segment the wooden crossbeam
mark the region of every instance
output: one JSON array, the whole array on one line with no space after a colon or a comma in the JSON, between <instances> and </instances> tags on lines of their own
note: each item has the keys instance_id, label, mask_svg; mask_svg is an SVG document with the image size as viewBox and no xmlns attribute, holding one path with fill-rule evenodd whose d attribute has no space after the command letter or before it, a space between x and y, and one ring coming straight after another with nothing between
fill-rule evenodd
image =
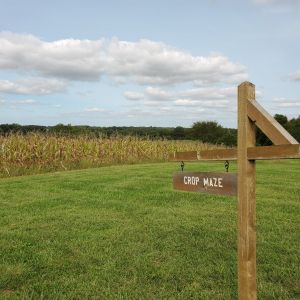
<instances>
[{"instance_id":1,"label":"wooden crossbeam","mask_svg":"<svg viewBox=\"0 0 300 300\"><path fill-rule=\"evenodd\" d=\"M169 160L178 161L193 161L198 160L198 152L196 151L186 151L184 152L175 152L169 156Z\"/></svg>"},{"instance_id":2,"label":"wooden crossbeam","mask_svg":"<svg viewBox=\"0 0 300 300\"><path fill-rule=\"evenodd\" d=\"M216 149L214 150L208 150L200 151L199 155L198 156L200 160L236 160L237 158L237 149Z\"/></svg>"},{"instance_id":3,"label":"wooden crossbeam","mask_svg":"<svg viewBox=\"0 0 300 300\"><path fill-rule=\"evenodd\" d=\"M181 152L175 152L169 156L169 160L172 161L187 161L208 160L236 160L237 158L237 150L235 149L214 149L212 150L195 151Z\"/></svg>"},{"instance_id":4,"label":"wooden crossbeam","mask_svg":"<svg viewBox=\"0 0 300 300\"><path fill-rule=\"evenodd\" d=\"M257 127L261 129L268 138L272 141L274 145L291 144L298 144L297 140L292 136L272 117L258 102L254 101L249 101L248 99L247 104L247 113L249 118L254 122Z\"/></svg>"},{"instance_id":5,"label":"wooden crossbeam","mask_svg":"<svg viewBox=\"0 0 300 300\"><path fill-rule=\"evenodd\" d=\"M298 144L293 145L289 144L285 145L267 146L256 147L252 147L247 149L247 156L249 160L259 160L280 159L300 158L300 145Z\"/></svg>"},{"instance_id":6,"label":"wooden crossbeam","mask_svg":"<svg viewBox=\"0 0 300 300\"><path fill-rule=\"evenodd\" d=\"M247 158L250 160L258 159L256 160L282 159L295 158L300 158L300 144L287 144L285 145L268 146L254 147L249 147L247 150ZM175 152L168 157L172 161L190 161L213 160L217 161L228 160L237 160L237 149L216 149L212 150L193 151L183 152Z\"/></svg>"}]
</instances>

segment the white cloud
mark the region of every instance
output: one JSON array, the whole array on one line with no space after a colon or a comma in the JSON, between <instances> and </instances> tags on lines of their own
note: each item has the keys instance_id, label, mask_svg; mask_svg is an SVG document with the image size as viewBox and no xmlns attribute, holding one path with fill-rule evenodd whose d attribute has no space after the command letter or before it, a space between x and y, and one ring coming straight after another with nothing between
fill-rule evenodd
<instances>
[{"instance_id":1,"label":"white cloud","mask_svg":"<svg viewBox=\"0 0 300 300\"><path fill-rule=\"evenodd\" d=\"M231 62L228 58L220 54L215 54L206 57L200 56L193 56L189 53L170 46L163 43L154 42L149 40L141 40L135 43L114 39L108 43L107 51L108 63L107 74L115 78L124 78L124 77L140 84L163 85L197 81L210 82L233 82L242 81L247 78L246 69L243 65Z\"/></svg>"},{"instance_id":2,"label":"white cloud","mask_svg":"<svg viewBox=\"0 0 300 300\"><path fill-rule=\"evenodd\" d=\"M129 100L134 100L132 101L140 100L144 98L144 94L142 93L135 92L129 91L125 91L127 92L124 92L125 99L126 98Z\"/></svg>"},{"instance_id":3,"label":"white cloud","mask_svg":"<svg viewBox=\"0 0 300 300\"><path fill-rule=\"evenodd\" d=\"M88 108L84 109L84 112L94 113L99 112L105 112L105 109L100 108L96 107L92 107L94 108Z\"/></svg>"},{"instance_id":4,"label":"white cloud","mask_svg":"<svg viewBox=\"0 0 300 300\"><path fill-rule=\"evenodd\" d=\"M132 118L140 120L142 125L149 124L149 126L153 124L153 120L157 119L158 120L165 120L166 124L170 121L169 118L176 120L179 124L183 122L188 122L185 126L190 126L194 122L198 121L200 117L202 119L209 118L205 109L192 107L191 109L184 109L180 107L167 106L163 106L158 109L154 110L143 108L133 108L126 111L115 113L113 117L119 117L132 119ZM174 124L172 120L171 122L170 124Z\"/></svg>"},{"instance_id":5,"label":"white cloud","mask_svg":"<svg viewBox=\"0 0 300 300\"><path fill-rule=\"evenodd\" d=\"M178 99L174 101L174 104L178 106L199 106L199 101L188 99Z\"/></svg>"},{"instance_id":6,"label":"white cloud","mask_svg":"<svg viewBox=\"0 0 300 300\"><path fill-rule=\"evenodd\" d=\"M278 107L291 108L296 108L300 107L300 101L288 101L284 102L280 103L279 102Z\"/></svg>"},{"instance_id":7,"label":"white cloud","mask_svg":"<svg viewBox=\"0 0 300 300\"><path fill-rule=\"evenodd\" d=\"M1 52L0 65L0 69L6 69L23 70L31 72L34 71L41 75L65 78L73 80L98 80L102 66L101 55L101 49L104 41L76 40L72 39L60 40L52 42L45 42L32 35L18 34L3 31L0 35L0 46Z\"/></svg>"},{"instance_id":8,"label":"white cloud","mask_svg":"<svg viewBox=\"0 0 300 300\"><path fill-rule=\"evenodd\" d=\"M32 99L28 99L14 100L10 100L2 99L1 101L0 99L0 103L7 105L11 107L24 106L30 105L34 105L39 104L36 100Z\"/></svg>"},{"instance_id":9,"label":"white cloud","mask_svg":"<svg viewBox=\"0 0 300 300\"><path fill-rule=\"evenodd\" d=\"M299 9L300 7L300 0L252 0L254 4L255 4L259 6L266 7L270 9L274 12L282 13L291 11L293 9Z\"/></svg>"},{"instance_id":10,"label":"white cloud","mask_svg":"<svg viewBox=\"0 0 300 300\"><path fill-rule=\"evenodd\" d=\"M174 101L175 105L182 106L194 106L212 108L230 108L230 101L228 100L216 101L210 100L206 101L200 100L201 101L186 99L179 99Z\"/></svg>"},{"instance_id":11,"label":"white cloud","mask_svg":"<svg viewBox=\"0 0 300 300\"><path fill-rule=\"evenodd\" d=\"M198 101L205 100L209 100L218 101L229 98L233 100L236 100L236 95L237 91L236 87L232 87L224 88L212 87L214 88L198 88L192 89L179 93L179 96L184 98L188 98L194 100L200 100Z\"/></svg>"},{"instance_id":12,"label":"white cloud","mask_svg":"<svg viewBox=\"0 0 300 300\"><path fill-rule=\"evenodd\" d=\"M245 66L232 62L225 56L221 54L213 54L209 56L194 56L188 52L170 46L166 44L143 39L136 42L121 41L117 39L105 40L87 40L69 39L46 42L32 35L3 32L0 35L0 47L1 51L0 62L0 69L10 69L18 71L25 71L30 74L35 73L41 76L47 76L72 80L92 81L99 80L101 76L105 75L110 77L117 82L133 82L148 85L167 85L188 82L194 82L198 84L209 83L238 83L248 78Z\"/></svg>"},{"instance_id":13,"label":"white cloud","mask_svg":"<svg viewBox=\"0 0 300 300\"><path fill-rule=\"evenodd\" d=\"M127 116L135 116L142 119L154 117L161 118L167 117L185 120L197 120L200 112L203 118L210 118L216 113L230 112L236 104L236 88L223 88L244 81L248 77L246 67L240 64L233 62L226 56L216 53L206 56L196 56L184 50L175 48L163 43L143 39L135 42L121 41L117 39L83 40L68 39L46 42L32 35L8 33L2 32L0 36L0 70L9 69L29 77L29 79L12 81L6 80L0 80L0 92L33 95L44 95L64 91L71 81L98 81L104 76L118 84L125 83L142 85L145 91L124 91L124 97L132 101L127 103L129 110L121 113ZM97 107L89 107L80 112L81 116L96 118L101 112L104 118L117 119L119 114Z\"/></svg>"},{"instance_id":14,"label":"white cloud","mask_svg":"<svg viewBox=\"0 0 300 300\"><path fill-rule=\"evenodd\" d=\"M27 99L23 100L20 100L15 102L15 104L33 104L37 103L37 101L33 99Z\"/></svg>"},{"instance_id":15,"label":"white cloud","mask_svg":"<svg viewBox=\"0 0 300 300\"><path fill-rule=\"evenodd\" d=\"M190 89L183 91L177 91L173 92L151 87L146 87L144 94L140 94L139 100L142 105L151 106L163 105L162 103L168 102L177 106L195 106L199 107L220 108L225 108L231 109L236 106L236 94L237 92L235 87L221 88L198 88Z\"/></svg>"},{"instance_id":16,"label":"white cloud","mask_svg":"<svg viewBox=\"0 0 300 300\"><path fill-rule=\"evenodd\" d=\"M159 88L153 87L147 87L145 91L145 95L147 99L154 101L165 101L172 100L172 96L173 97L171 93L166 91Z\"/></svg>"},{"instance_id":17,"label":"white cloud","mask_svg":"<svg viewBox=\"0 0 300 300\"><path fill-rule=\"evenodd\" d=\"M45 95L64 91L66 87L66 82L61 80L53 79L35 78L26 79L13 81L5 80L0 80L0 92L5 93L19 94L28 95Z\"/></svg>"},{"instance_id":18,"label":"white cloud","mask_svg":"<svg viewBox=\"0 0 300 300\"><path fill-rule=\"evenodd\" d=\"M290 79L296 81L300 81L300 69L297 69L295 72L290 75Z\"/></svg>"},{"instance_id":19,"label":"white cloud","mask_svg":"<svg viewBox=\"0 0 300 300\"><path fill-rule=\"evenodd\" d=\"M295 6L300 5L300 1L298 0L253 0L254 3L260 5L288 5L292 6L297 5Z\"/></svg>"},{"instance_id":20,"label":"white cloud","mask_svg":"<svg viewBox=\"0 0 300 300\"><path fill-rule=\"evenodd\" d=\"M272 100L275 102L275 107L288 108L296 108L300 107L300 100L296 98L297 99L281 97L277 97Z\"/></svg>"}]
</instances>

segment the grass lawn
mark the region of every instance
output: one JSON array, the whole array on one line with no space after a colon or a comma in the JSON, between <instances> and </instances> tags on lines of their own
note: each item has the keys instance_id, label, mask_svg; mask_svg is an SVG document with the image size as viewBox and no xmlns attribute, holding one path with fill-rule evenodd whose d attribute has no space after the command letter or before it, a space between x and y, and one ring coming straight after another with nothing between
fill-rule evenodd
<instances>
[{"instance_id":1,"label":"grass lawn","mask_svg":"<svg viewBox=\"0 0 300 300\"><path fill-rule=\"evenodd\" d=\"M172 191L172 172L179 170L179 163L165 163L106 167L102 168L5 179L0 179L0 299L7 299L210 299L237 299L236 264L237 253L236 236L236 197L228 197ZM257 162L257 243L258 299L300 299L300 160L279 161ZM224 171L223 163L207 163L186 163L186 170L201 171ZM230 171L235 171L237 165L231 164Z\"/></svg>"}]
</instances>

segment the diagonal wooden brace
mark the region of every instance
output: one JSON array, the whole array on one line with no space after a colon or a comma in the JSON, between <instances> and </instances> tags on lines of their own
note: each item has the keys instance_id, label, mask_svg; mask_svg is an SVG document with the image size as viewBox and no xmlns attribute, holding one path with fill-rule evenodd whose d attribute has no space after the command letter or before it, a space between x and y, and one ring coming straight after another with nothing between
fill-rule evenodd
<instances>
[{"instance_id":1,"label":"diagonal wooden brace","mask_svg":"<svg viewBox=\"0 0 300 300\"><path fill-rule=\"evenodd\" d=\"M291 144L298 144L297 140L292 136L272 117L258 102L254 101L249 101L248 99L247 104L247 113L249 118L254 122L257 127L261 129L264 134L272 141L274 145Z\"/></svg>"}]
</instances>

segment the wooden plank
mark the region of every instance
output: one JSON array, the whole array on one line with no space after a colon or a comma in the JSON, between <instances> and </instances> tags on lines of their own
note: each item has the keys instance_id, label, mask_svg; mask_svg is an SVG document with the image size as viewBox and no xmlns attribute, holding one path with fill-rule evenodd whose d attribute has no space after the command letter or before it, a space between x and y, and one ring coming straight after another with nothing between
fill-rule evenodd
<instances>
[{"instance_id":1,"label":"wooden plank","mask_svg":"<svg viewBox=\"0 0 300 300\"><path fill-rule=\"evenodd\" d=\"M247 153L248 159L264 160L271 159L285 159L296 158L300 158L300 145L298 144L294 145L290 144L286 145L268 146L255 147L251 147L247 149Z\"/></svg>"},{"instance_id":2,"label":"wooden plank","mask_svg":"<svg viewBox=\"0 0 300 300\"><path fill-rule=\"evenodd\" d=\"M211 150L204 150L197 152L198 151L179 152L175 152L169 156L169 160L174 161L187 161L208 160L214 160L218 161L223 160L236 160L237 158L237 150L235 149L215 149Z\"/></svg>"},{"instance_id":3,"label":"wooden plank","mask_svg":"<svg viewBox=\"0 0 300 300\"><path fill-rule=\"evenodd\" d=\"M265 146L255 147L251 147L247 148L247 155L248 159L253 160L283 159L300 158L300 145L286 144L288 145ZM175 161L184 161L213 160L217 161L228 160L237 160L237 149L215 149L213 150L196 151L182 152L176 152L170 156L170 160Z\"/></svg>"},{"instance_id":4,"label":"wooden plank","mask_svg":"<svg viewBox=\"0 0 300 300\"><path fill-rule=\"evenodd\" d=\"M198 157L199 160L236 160L237 158L237 149L216 149L212 150L204 150L199 152Z\"/></svg>"},{"instance_id":5,"label":"wooden plank","mask_svg":"<svg viewBox=\"0 0 300 300\"><path fill-rule=\"evenodd\" d=\"M266 136L276 145L287 144L298 144L297 140L293 137L263 108L260 104L255 101L247 101L247 112L250 119L254 122L257 127L261 129Z\"/></svg>"},{"instance_id":6,"label":"wooden plank","mask_svg":"<svg viewBox=\"0 0 300 300\"><path fill-rule=\"evenodd\" d=\"M248 160L247 153L247 148L255 146L255 123L248 118L247 107L248 100L255 101L255 86L249 82L245 82L238 86L238 150L237 154L238 158L238 299L251 300L257 299L256 284L256 198L255 191L256 171L255 160Z\"/></svg>"},{"instance_id":7,"label":"wooden plank","mask_svg":"<svg viewBox=\"0 0 300 300\"><path fill-rule=\"evenodd\" d=\"M203 193L216 194L230 196L236 196L237 192L237 176L235 173L201 172L178 172L173 174L173 187L175 190L179 190L191 192L198 192Z\"/></svg>"},{"instance_id":8,"label":"wooden plank","mask_svg":"<svg viewBox=\"0 0 300 300\"><path fill-rule=\"evenodd\" d=\"M193 161L198 160L198 152L196 151L187 151L185 152L175 152L169 156L169 160L178 161Z\"/></svg>"}]
</instances>

